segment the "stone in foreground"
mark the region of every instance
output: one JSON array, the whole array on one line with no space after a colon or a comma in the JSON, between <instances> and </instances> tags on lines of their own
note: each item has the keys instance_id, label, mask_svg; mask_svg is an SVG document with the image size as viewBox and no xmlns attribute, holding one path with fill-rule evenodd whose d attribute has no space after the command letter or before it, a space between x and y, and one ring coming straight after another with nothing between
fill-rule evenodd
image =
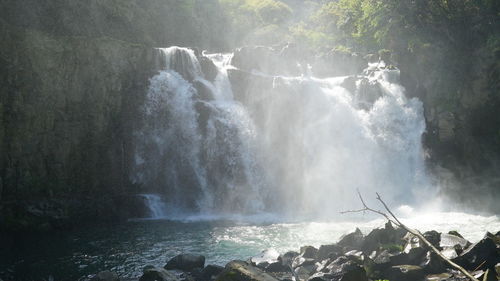
<instances>
[{"instance_id":1,"label":"stone in foreground","mask_svg":"<svg viewBox=\"0 0 500 281\"><path fill-rule=\"evenodd\" d=\"M176 269L189 272L197 268L203 268L205 263L205 257L200 255L185 254L181 254L181 255L176 256L168 261L164 268L168 270L172 270Z\"/></svg>"},{"instance_id":2,"label":"stone in foreground","mask_svg":"<svg viewBox=\"0 0 500 281\"><path fill-rule=\"evenodd\" d=\"M179 281L179 278L178 278L172 273L162 268L150 267L148 267L143 270L143 276L138 280L141 281Z\"/></svg>"},{"instance_id":3,"label":"stone in foreground","mask_svg":"<svg viewBox=\"0 0 500 281\"><path fill-rule=\"evenodd\" d=\"M91 280L92 281L118 281L120 280L118 275L114 272L108 271L102 271L95 275Z\"/></svg>"},{"instance_id":4,"label":"stone in foreground","mask_svg":"<svg viewBox=\"0 0 500 281\"><path fill-rule=\"evenodd\" d=\"M230 261L226 266L224 271L217 277L216 281L277 281L279 280L266 273L256 267L249 264L243 261Z\"/></svg>"}]
</instances>

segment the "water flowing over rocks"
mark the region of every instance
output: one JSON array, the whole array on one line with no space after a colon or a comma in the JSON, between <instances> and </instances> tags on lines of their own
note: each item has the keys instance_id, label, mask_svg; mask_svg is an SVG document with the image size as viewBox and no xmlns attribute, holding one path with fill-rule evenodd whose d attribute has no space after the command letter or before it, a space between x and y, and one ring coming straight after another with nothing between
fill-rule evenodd
<instances>
[{"instance_id":1,"label":"water flowing over rocks","mask_svg":"<svg viewBox=\"0 0 500 281\"><path fill-rule=\"evenodd\" d=\"M169 260L164 269L151 266L145 267L141 281L157 280L182 281L289 281L362 281L377 280L406 281L452 281L467 280L461 273L452 268L424 245L414 245L413 237L409 237L405 231L394 227L389 222L384 228L374 229L364 236L359 230L346 235L335 244L323 245L318 248L310 246L302 246L299 252L291 251L277 256L274 250L266 250L260 255L246 261L236 260L229 262L225 267L210 265L204 267L204 257L188 254L179 255ZM489 233L479 242L472 244L459 236L458 231L452 234L430 231L425 235L436 238L441 237L435 247L444 252L451 246L463 245L467 248L453 260L478 278L489 272L488 281L500 280L496 276L500 263L500 236ZM107 276L111 273L100 273L101 276Z\"/></svg>"},{"instance_id":2,"label":"water flowing over rocks","mask_svg":"<svg viewBox=\"0 0 500 281\"><path fill-rule=\"evenodd\" d=\"M430 186L425 170L420 137L425 128L421 102L415 99L407 99L399 82L399 71L386 66L384 62L373 63L363 72L347 77L316 78L308 67L287 73L292 68L279 64L288 60L284 57L294 46L288 46L286 51L268 47L244 47L231 54L209 54L195 49L172 47L156 50L159 68L157 74L151 78L148 92L142 109L144 116L143 126L136 133L136 150L133 181L144 188L163 194L171 216L194 213L224 215L236 212L246 215L269 212L287 216L304 214L320 217L347 207L354 199L346 190L371 188L375 184L395 198L411 201L413 191L422 190ZM357 167L352 171L344 167ZM330 199L332 192L338 195ZM328 206L326 210L318 206Z\"/></svg>"}]
</instances>

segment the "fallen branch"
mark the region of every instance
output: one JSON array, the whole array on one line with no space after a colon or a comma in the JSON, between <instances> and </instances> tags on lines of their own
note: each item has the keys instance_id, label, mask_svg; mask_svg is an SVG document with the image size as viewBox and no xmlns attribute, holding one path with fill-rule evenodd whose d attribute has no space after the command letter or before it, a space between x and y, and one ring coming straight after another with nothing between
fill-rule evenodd
<instances>
[{"instance_id":1,"label":"fallen branch","mask_svg":"<svg viewBox=\"0 0 500 281\"><path fill-rule=\"evenodd\" d=\"M415 236L426 245L438 256L452 267L458 270L464 274L468 278L473 281L480 281L465 269L459 265L455 263L446 257L433 245L417 230L413 230L402 223L394 214L389 208L378 193L376 193L377 197L376 199L382 204L389 215L381 211L376 210L368 207L363 198L361 194L358 189L358 195L363 205L363 208L358 210L350 210L341 212L341 214L350 213L364 212L368 211L376 213L383 216L390 222L404 229Z\"/></svg>"}]
</instances>

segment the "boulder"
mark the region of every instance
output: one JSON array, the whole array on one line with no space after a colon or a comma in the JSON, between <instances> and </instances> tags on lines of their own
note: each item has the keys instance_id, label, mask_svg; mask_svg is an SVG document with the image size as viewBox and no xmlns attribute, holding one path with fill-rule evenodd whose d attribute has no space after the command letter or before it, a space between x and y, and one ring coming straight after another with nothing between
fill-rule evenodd
<instances>
[{"instance_id":1,"label":"boulder","mask_svg":"<svg viewBox=\"0 0 500 281\"><path fill-rule=\"evenodd\" d=\"M441 259L436 253L429 251L428 251L424 260L420 265L426 273L430 274L434 274L441 273L445 271L447 266L446 262Z\"/></svg>"},{"instance_id":2,"label":"boulder","mask_svg":"<svg viewBox=\"0 0 500 281\"><path fill-rule=\"evenodd\" d=\"M352 249L358 250L360 249L363 242L364 237L362 233L359 229L360 228L356 228L355 232L342 236L340 240L337 244L342 247L346 250L354 250Z\"/></svg>"},{"instance_id":3,"label":"boulder","mask_svg":"<svg viewBox=\"0 0 500 281\"><path fill-rule=\"evenodd\" d=\"M351 261L346 262L339 265L332 266L329 275L332 277L331 280L346 281L368 281L365 269L363 268L355 262Z\"/></svg>"},{"instance_id":4,"label":"boulder","mask_svg":"<svg viewBox=\"0 0 500 281\"><path fill-rule=\"evenodd\" d=\"M298 252L290 251L280 256L276 259L284 265L289 266L287 265L292 265L293 261L299 254Z\"/></svg>"},{"instance_id":5,"label":"boulder","mask_svg":"<svg viewBox=\"0 0 500 281\"><path fill-rule=\"evenodd\" d=\"M119 281L120 279L118 275L114 272L108 271L102 271L95 275L91 280L92 281Z\"/></svg>"},{"instance_id":6,"label":"boulder","mask_svg":"<svg viewBox=\"0 0 500 281\"><path fill-rule=\"evenodd\" d=\"M316 256L318 251L319 250L314 247L310 246L304 246L300 248L300 255L305 258L309 258L314 259Z\"/></svg>"},{"instance_id":7,"label":"boulder","mask_svg":"<svg viewBox=\"0 0 500 281\"><path fill-rule=\"evenodd\" d=\"M177 270L187 271L191 271L194 269L199 268L203 268L205 263L205 257L201 255L183 254L176 256L168 261L164 268L168 270L179 269Z\"/></svg>"},{"instance_id":8,"label":"boulder","mask_svg":"<svg viewBox=\"0 0 500 281\"><path fill-rule=\"evenodd\" d=\"M203 73L206 80L213 82L217 76L218 75L218 71L217 67L213 62L211 59L202 55L198 57L199 62Z\"/></svg>"},{"instance_id":9,"label":"boulder","mask_svg":"<svg viewBox=\"0 0 500 281\"><path fill-rule=\"evenodd\" d=\"M224 267L216 265L207 265L207 266L201 270L199 281L208 281L215 280L215 279L224 269Z\"/></svg>"},{"instance_id":10,"label":"boulder","mask_svg":"<svg viewBox=\"0 0 500 281\"><path fill-rule=\"evenodd\" d=\"M422 281L424 278L424 271L421 267L413 265L399 265L395 266L391 266L388 270L386 270L383 275L384 279L392 280L397 281Z\"/></svg>"},{"instance_id":11,"label":"boulder","mask_svg":"<svg viewBox=\"0 0 500 281\"><path fill-rule=\"evenodd\" d=\"M500 255L495 241L495 237L492 233L487 233L483 239L467 248L461 255L453 260L455 262L463 267L468 270L474 270L480 268L480 269L493 268L496 264L500 262Z\"/></svg>"},{"instance_id":12,"label":"boulder","mask_svg":"<svg viewBox=\"0 0 500 281\"><path fill-rule=\"evenodd\" d=\"M318 260L323 260L329 258L335 259L336 258L341 255L342 249L343 248L335 244L330 244L332 245L321 245L318 250L315 258Z\"/></svg>"},{"instance_id":13,"label":"boulder","mask_svg":"<svg viewBox=\"0 0 500 281\"><path fill-rule=\"evenodd\" d=\"M172 273L162 268L150 267L143 269L143 274L140 278L139 281L180 281L180 279Z\"/></svg>"},{"instance_id":14,"label":"boulder","mask_svg":"<svg viewBox=\"0 0 500 281\"><path fill-rule=\"evenodd\" d=\"M268 272L273 272L271 273L280 272L286 272L290 271L290 270L289 266L284 265L280 262L279 261L275 262L268 264L269 265L265 267L265 271Z\"/></svg>"},{"instance_id":15,"label":"boulder","mask_svg":"<svg viewBox=\"0 0 500 281\"><path fill-rule=\"evenodd\" d=\"M380 229L375 229L370 232L365 238L362 246L362 250L366 253L370 253L375 250L381 247L398 251L401 251L402 243L403 238L407 232L401 228L394 228L390 222L387 222L384 228Z\"/></svg>"},{"instance_id":16,"label":"boulder","mask_svg":"<svg viewBox=\"0 0 500 281\"><path fill-rule=\"evenodd\" d=\"M279 280L266 273L256 267L249 264L243 261L232 261L226 265L225 269L222 271L216 279L218 281L277 281Z\"/></svg>"},{"instance_id":17,"label":"boulder","mask_svg":"<svg viewBox=\"0 0 500 281\"><path fill-rule=\"evenodd\" d=\"M439 249L440 247L441 235L439 232L432 230L433 231L428 231L423 234L424 237L434 246Z\"/></svg>"},{"instance_id":18,"label":"boulder","mask_svg":"<svg viewBox=\"0 0 500 281\"><path fill-rule=\"evenodd\" d=\"M305 258L301 256L297 256L293 261L292 264L292 268L294 268L294 269L301 266L315 264L315 259L309 258Z\"/></svg>"}]
</instances>

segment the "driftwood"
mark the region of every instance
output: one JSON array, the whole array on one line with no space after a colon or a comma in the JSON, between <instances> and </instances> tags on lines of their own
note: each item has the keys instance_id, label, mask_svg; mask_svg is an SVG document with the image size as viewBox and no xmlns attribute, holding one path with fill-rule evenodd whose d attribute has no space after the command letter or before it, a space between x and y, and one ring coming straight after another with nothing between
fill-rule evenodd
<instances>
[{"instance_id":1,"label":"driftwood","mask_svg":"<svg viewBox=\"0 0 500 281\"><path fill-rule=\"evenodd\" d=\"M468 278L473 281L480 281L465 269L459 265L455 263L446 257L433 245L417 230L412 229L403 224L393 213L382 199L378 193L376 193L377 197L376 199L383 205L388 214L371 208L367 206L361 194L358 189L358 195L363 205L363 208L358 210L350 210L341 212L341 214L350 213L366 212L367 211L375 213L383 216L390 222L404 229L415 236L426 245L438 256L452 267L458 270L464 274Z\"/></svg>"}]
</instances>

